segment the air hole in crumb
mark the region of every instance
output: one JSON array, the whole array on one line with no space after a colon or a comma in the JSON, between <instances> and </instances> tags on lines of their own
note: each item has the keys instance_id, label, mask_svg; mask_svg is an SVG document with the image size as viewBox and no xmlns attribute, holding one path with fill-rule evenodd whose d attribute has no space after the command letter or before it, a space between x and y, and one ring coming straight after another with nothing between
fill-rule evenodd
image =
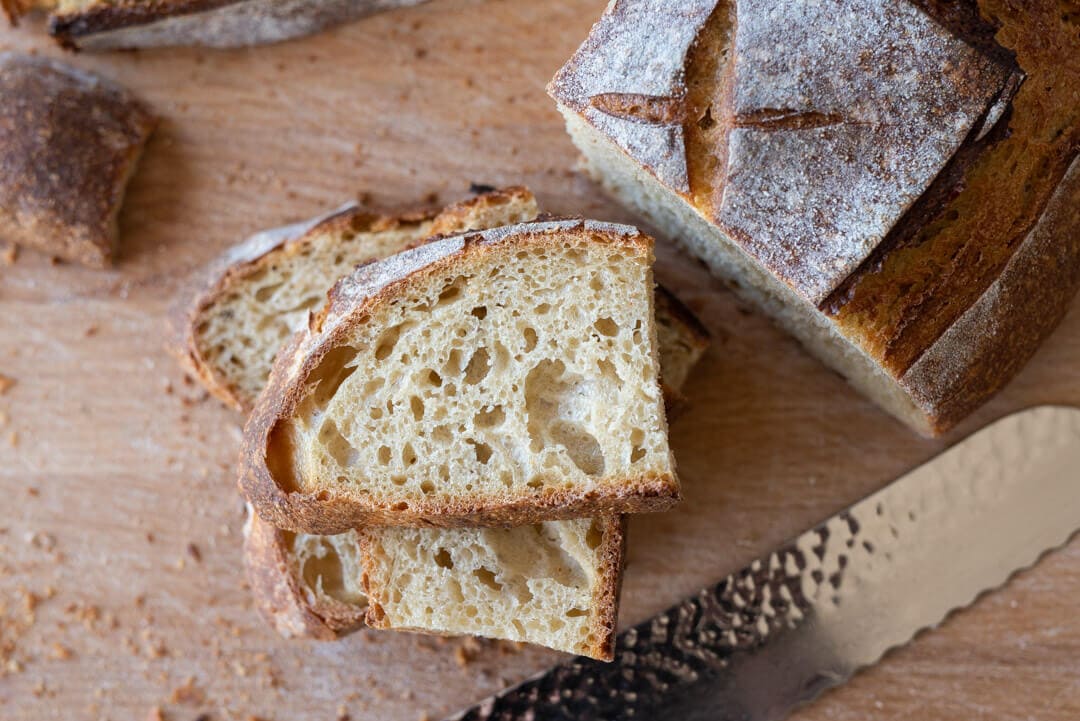
<instances>
[{"instance_id":1,"label":"air hole in crumb","mask_svg":"<svg viewBox=\"0 0 1080 721\"><path fill-rule=\"evenodd\" d=\"M284 285L284 281L278 283L265 286L258 289L255 294L255 300L259 302L264 302L274 295L274 293Z\"/></svg>"},{"instance_id":2,"label":"air hole in crumb","mask_svg":"<svg viewBox=\"0 0 1080 721\"><path fill-rule=\"evenodd\" d=\"M639 428L635 428L632 432L630 438L633 448L630 457L630 462L635 463L645 457L646 453L645 449L641 445L644 440L645 434L643 430Z\"/></svg>"},{"instance_id":3,"label":"air hole in crumb","mask_svg":"<svg viewBox=\"0 0 1080 721\"><path fill-rule=\"evenodd\" d=\"M465 370L465 382L474 385L487 376L491 366L489 355L487 349L482 347L474 352Z\"/></svg>"},{"instance_id":4,"label":"air hole in crumb","mask_svg":"<svg viewBox=\"0 0 1080 721\"><path fill-rule=\"evenodd\" d=\"M475 618L478 614L478 610L476 606L470 605L464 606L464 612L467 618Z\"/></svg>"},{"instance_id":5,"label":"air hole in crumb","mask_svg":"<svg viewBox=\"0 0 1080 721\"><path fill-rule=\"evenodd\" d=\"M447 305L460 299L462 294L462 290L466 283L466 278L459 275L456 279L450 280L440 293L437 300L436 307Z\"/></svg>"},{"instance_id":6,"label":"air hole in crumb","mask_svg":"<svg viewBox=\"0 0 1080 721\"><path fill-rule=\"evenodd\" d=\"M551 309L551 305L548 303L540 303L534 310L534 312L539 315L544 315L548 313Z\"/></svg>"},{"instance_id":7,"label":"air hole in crumb","mask_svg":"<svg viewBox=\"0 0 1080 721\"><path fill-rule=\"evenodd\" d=\"M591 277L589 285L592 290L597 292L602 290L604 286L603 280L599 275L593 274Z\"/></svg>"},{"instance_id":8,"label":"air hole in crumb","mask_svg":"<svg viewBox=\"0 0 1080 721\"><path fill-rule=\"evenodd\" d=\"M526 327L523 332L525 343L525 351L530 352L536 347L538 339L536 331L531 327Z\"/></svg>"},{"instance_id":9,"label":"air hole in crumb","mask_svg":"<svg viewBox=\"0 0 1080 721\"><path fill-rule=\"evenodd\" d=\"M384 360L389 356L399 339L403 329L404 324L399 324L385 330L380 336L376 344L375 353L376 360Z\"/></svg>"},{"instance_id":10,"label":"air hole in crumb","mask_svg":"<svg viewBox=\"0 0 1080 721\"><path fill-rule=\"evenodd\" d=\"M607 337L613 337L618 334L619 328L616 322L611 317L605 317L597 320L594 324L594 326L598 332Z\"/></svg>"},{"instance_id":11,"label":"air hole in crumb","mask_svg":"<svg viewBox=\"0 0 1080 721\"><path fill-rule=\"evenodd\" d=\"M468 443L473 444L476 457L479 462L486 465L490 459L493 453L491 446L485 443L469 439Z\"/></svg>"},{"instance_id":12,"label":"air hole in crumb","mask_svg":"<svg viewBox=\"0 0 1080 721\"><path fill-rule=\"evenodd\" d=\"M601 544L603 537L603 532L598 522L595 519L591 524L586 534L586 543L589 548L593 550L597 549Z\"/></svg>"},{"instance_id":13,"label":"air hole in crumb","mask_svg":"<svg viewBox=\"0 0 1080 721\"><path fill-rule=\"evenodd\" d=\"M391 449L387 446L383 445L377 450L377 458L379 463L383 465L387 465L391 462L392 454Z\"/></svg>"},{"instance_id":14,"label":"air hole in crumb","mask_svg":"<svg viewBox=\"0 0 1080 721\"><path fill-rule=\"evenodd\" d=\"M567 611L566 616L571 618L584 617L588 615L587 611L581 609L573 608Z\"/></svg>"},{"instance_id":15,"label":"air hole in crumb","mask_svg":"<svg viewBox=\"0 0 1080 721\"><path fill-rule=\"evenodd\" d=\"M621 386L622 382L614 364L608 360L602 358L596 361L601 373L606 379L615 383Z\"/></svg>"},{"instance_id":16,"label":"air hole in crumb","mask_svg":"<svg viewBox=\"0 0 1080 721\"><path fill-rule=\"evenodd\" d=\"M477 306L470 311L470 314L480 320L483 320L487 314L487 310L486 306Z\"/></svg>"},{"instance_id":17,"label":"air hole in crumb","mask_svg":"<svg viewBox=\"0 0 1080 721\"><path fill-rule=\"evenodd\" d=\"M421 483L420 487L421 491L425 494L432 494L435 490L435 485L431 480L426 480Z\"/></svg>"},{"instance_id":18,"label":"air hole in crumb","mask_svg":"<svg viewBox=\"0 0 1080 721\"><path fill-rule=\"evenodd\" d=\"M411 396L410 403L411 410L415 421L419 421L423 419L425 410L423 401L418 396Z\"/></svg>"},{"instance_id":19,"label":"air hole in crumb","mask_svg":"<svg viewBox=\"0 0 1080 721\"><path fill-rule=\"evenodd\" d=\"M443 376L455 376L460 373L462 366L462 355L460 349L454 348L451 351L443 367Z\"/></svg>"},{"instance_id":20,"label":"air hole in crumb","mask_svg":"<svg viewBox=\"0 0 1080 721\"><path fill-rule=\"evenodd\" d=\"M406 443L402 450L402 461L405 466L412 466L417 462L418 457L411 443Z\"/></svg>"},{"instance_id":21,"label":"air hole in crumb","mask_svg":"<svg viewBox=\"0 0 1080 721\"><path fill-rule=\"evenodd\" d=\"M501 405L497 405L481 411L475 414L474 419L474 424L479 427L484 428L490 428L495 427L501 424L505 421L505 413Z\"/></svg>"},{"instance_id":22,"label":"air hole in crumb","mask_svg":"<svg viewBox=\"0 0 1080 721\"><path fill-rule=\"evenodd\" d=\"M478 579L480 583L495 591L502 591L503 585L496 580L494 572L485 567L481 567L473 571L473 575Z\"/></svg>"},{"instance_id":23,"label":"air hole in crumb","mask_svg":"<svg viewBox=\"0 0 1080 721\"><path fill-rule=\"evenodd\" d=\"M437 565L443 568L450 569L454 569L454 564L450 554L446 549L440 547L435 556L435 561Z\"/></svg>"},{"instance_id":24,"label":"air hole in crumb","mask_svg":"<svg viewBox=\"0 0 1080 721\"><path fill-rule=\"evenodd\" d=\"M406 477L401 475L395 475L391 477L391 481L394 485L399 486L405 485L406 481ZM392 510L401 510L407 507L407 504L395 504ZM402 508L398 508L399 505Z\"/></svg>"},{"instance_id":25,"label":"air hole in crumb","mask_svg":"<svg viewBox=\"0 0 1080 721\"><path fill-rule=\"evenodd\" d=\"M399 502L392 505L391 508L392 511L403 511L407 510L409 506L407 502ZM402 478L400 483L404 483L404 479ZM396 482L397 479L392 479Z\"/></svg>"},{"instance_id":26,"label":"air hole in crumb","mask_svg":"<svg viewBox=\"0 0 1080 721\"><path fill-rule=\"evenodd\" d=\"M442 385L442 378L437 372L433 370L429 370L427 380L432 386L439 387Z\"/></svg>"},{"instance_id":27,"label":"air hole in crumb","mask_svg":"<svg viewBox=\"0 0 1080 721\"><path fill-rule=\"evenodd\" d=\"M530 488L535 489L540 489L543 485L543 479L538 477L534 477L525 484Z\"/></svg>"},{"instance_id":28,"label":"air hole in crumb","mask_svg":"<svg viewBox=\"0 0 1080 721\"><path fill-rule=\"evenodd\" d=\"M347 467L355 464L359 457L358 451L341 433L333 420L328 420L323 423L319 433L319 441L327 450L336 463L341 467Z\"/></svg>"}]
</instances>

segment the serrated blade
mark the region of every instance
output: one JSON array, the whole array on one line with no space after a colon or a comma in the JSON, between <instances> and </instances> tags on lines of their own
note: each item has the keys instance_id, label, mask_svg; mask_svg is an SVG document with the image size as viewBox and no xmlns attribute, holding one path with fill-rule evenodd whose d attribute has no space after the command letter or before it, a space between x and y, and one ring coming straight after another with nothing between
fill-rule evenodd
<instances>
[{"instance_id":1,"label":"serrated blade","mask_svg":"<svg viewBox=\"0 0 1080 721\"><path fill-rule=\"evenodd\" d=\"M940 624L950 612L971 604L980 594L1003 585L1012 574L1035 563L1044 553L1064 544L1080 526L1080 409L1044 406L1017 413L986 427L934 459L730 577L620 635L613 664L576 658L451 718L464 721L590 719L774 721L881 658L888 650L907 643L920 631Z\"/></svg>"}]
</instances>

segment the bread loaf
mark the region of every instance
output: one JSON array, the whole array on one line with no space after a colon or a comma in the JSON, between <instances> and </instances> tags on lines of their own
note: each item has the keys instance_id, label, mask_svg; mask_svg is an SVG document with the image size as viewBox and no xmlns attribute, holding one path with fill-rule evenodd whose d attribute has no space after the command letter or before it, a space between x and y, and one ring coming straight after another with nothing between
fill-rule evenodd
<instances>
[{"instance_id":1,"label":"bread loaf","mask_svg":"<svg viewBox=\"0 0 1080 721\"><path fill-rule=\"evenodd\" d=\"M631 228L587 221L564 220L521 224L434 241L358 270L334 286L327 307L278 355L270 380L245 428L240 484L259 515L280 527L308 533L336 533L366 525L512 525L593 515L604 512L637 512L666 509L679 499L657 374L652 301L651 240Z\"/></svg>"},{"instance_id":2,"label":"bread loaf","mask_svg":"<svg viewBox=\"0 0 1080 721\"><path fill-rule=\"evenodd\" d=\"M0 240L36 248L50 255L94 267L105 267L113 261L117 244L117 219L127 185L148 138L156 124L156 118L123 88L93 75L46 58L0 52Z\"/></svg>"},{"instance_id":3,"label":"bread loaf","mask_svg":"<svg viewBox=\"0 0 1080 721\"><path fill-rule=\"evenodd\" d=\"M593 176L618 198L678 237L717 274L881 406L925 435L948 430L1006 383L1061 318L1080 281L1077 154L1080 147L1080 41L1075 14L1060 12L1055 3L1008 4L1002 0L950 3L897 0L837 0L826 4L792 0L696 0L676 6L657 0L615 0L549 87Z\"/></svg>"},{"instance_id":4,"label":"bread loaf","mask_svg":"<svg viewBox=\"0 0 1080 721\"><path fill-rule=\"evenodd\" d=\"M249 46L277 42L307 35L387 9L418 4L425 0L154 0L131 0L121 3L104 0L2 0L2 6L11 21L34 8L49 12L49 32L64 46L85 50L101 50L190 45L224 48Z\"/></svg>"}]
</instances>

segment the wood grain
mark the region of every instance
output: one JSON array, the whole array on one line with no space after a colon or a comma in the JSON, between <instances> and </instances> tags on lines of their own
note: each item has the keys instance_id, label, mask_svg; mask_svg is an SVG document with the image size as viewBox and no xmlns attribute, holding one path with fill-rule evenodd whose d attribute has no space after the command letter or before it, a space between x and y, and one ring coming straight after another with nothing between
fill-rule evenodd
<instances>
[{"instance_id":1,"label":"wood grain","mask_svg":"<svg viewBox=\"0 0 1080 721\"><path fill-rule=\"evenodd\" d=\"M252 231L316 214L356 195L381 205L412 204L431 193L446 201L465 195L469 182L529 184L549 211L633 221L574 171L575 153L542 87L601 13L605 0L435 0L423 7L384 14L318 37L261 49L221 52L190 50L67 56L70 62L117 79L135 90L165 117L133 182L122 217L123 257L115 271L97 272L50 262L28 251L0 273L0 374L16 379L0 404L0 670L0 719L141 719L159 705L168 719L336 719L415 719L440 717L549 665L558 655L540 650L370 631L334 644L280 641L254 614L240 566L241 511L232 471L241 420L187 383L161 347L163 316L185 276ZM944 445L1012 409L1039 402L1080 403L1080 311L1073 311L1018 380L947 440L922 441L870 405L763 319L748 312L693 262L663 244L658 276L701 312L716 342L692 381L694 406L672 430L687 500L676 512L633 519L622 622L639 620L741 565L938 452ZM1080 716L1080 544L1075 543L797 715L799 719L1074 719ZM0 46L61 55L42 35L41 21L26 21L18 30L0 30Z\"/></svg>"}]
</instances>

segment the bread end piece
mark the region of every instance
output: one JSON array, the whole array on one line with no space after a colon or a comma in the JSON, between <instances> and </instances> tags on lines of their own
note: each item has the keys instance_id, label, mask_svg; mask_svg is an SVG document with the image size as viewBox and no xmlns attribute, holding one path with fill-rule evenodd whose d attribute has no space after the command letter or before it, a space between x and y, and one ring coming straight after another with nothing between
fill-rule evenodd
<instances>
[{"instance_id":1,"label":"bread end piece","mask_svg":"<svg viewBox=\"0 0 1080 721\"><path fill-rule=\"evenodd\" d=\"M0 239L40 250L56 257L98 268L108 267L115 257L117 242L117 220L126 188L144 147L158 120L123 87L51 59L6 52L0 54Z\"/></svg>"}]
</instances>

